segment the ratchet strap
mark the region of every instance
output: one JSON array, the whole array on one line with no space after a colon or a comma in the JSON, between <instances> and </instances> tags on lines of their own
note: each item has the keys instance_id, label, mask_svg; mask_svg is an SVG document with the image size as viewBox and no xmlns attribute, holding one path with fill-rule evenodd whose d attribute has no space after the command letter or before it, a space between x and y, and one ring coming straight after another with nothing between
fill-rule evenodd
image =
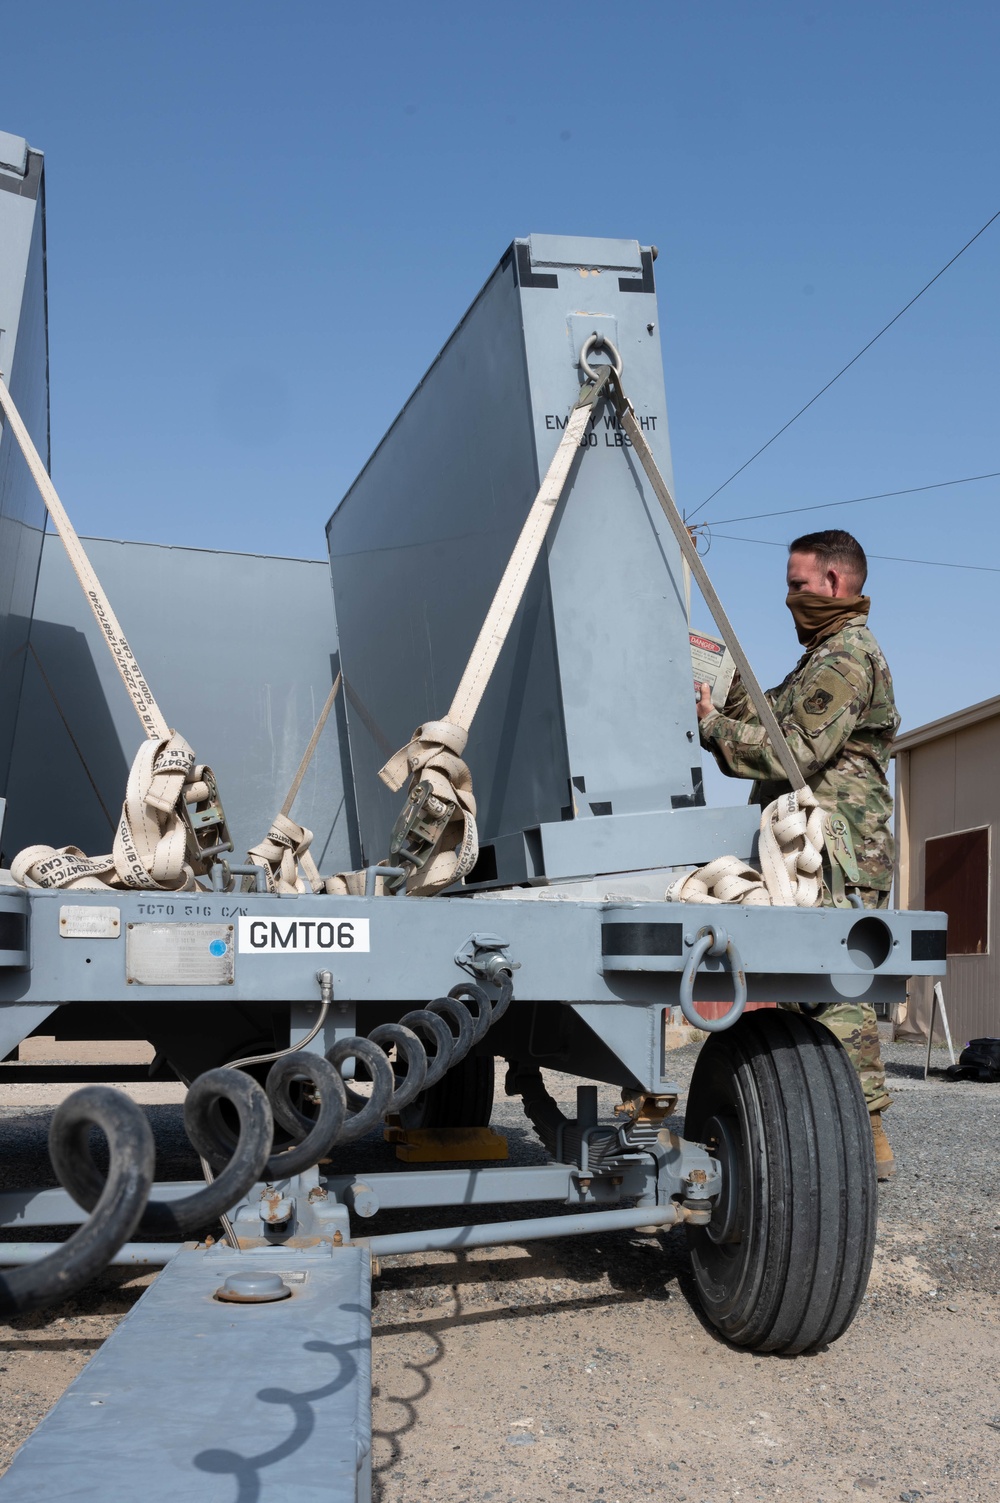
<instances>
[{"instance_id":1,"label":"ratchet strap","mask_svg":"<svg viewBox=\"0 0 1000 1503\"><path fill-rule=\"evenodd\" d=\"M285 893L310 891L316 893L324 891L325 883L310 852L313 832L289 818L291 810L341 686L342 673L338 672L280 810L270 827L267 836L247 852L247 863L264 869L267 892ZM243 890L252 890L252 879L243 877Z\"/></svg>"},{"instance_id":2,"label":"ratchet strap","mask_svg":"<svg viewBox=\"0 0 1000 1503\"><path fill-rule=\"evenodd\" d=\"M406 804L391 834L389 862L406 870L405 887L408 894L428 896L464 879L479 857L471 773L462 758L471 725L514 620L580 446L586 427L607 387L612 368L604 367L586 383L567 421L566 428L522 528L445 719L418 726L408 744L388 760L378 776L395 793L409 783ZM404 879L390 879L390 886L403 884Z\"/></svg>"},{"instance_id":3,"label":"ratchet strap","mask_svg":"<svg viewBox=\"0 0 1000 1503\"><path fill-rule=\"evenodd\" d=\"M671 901L736 902L751 905L819 906L823 896L823 854L829 820L810 790L705 569L693 539L660 472L633 409L622 388L619 370L613 374L607 394L642 466L681 551L735 661L755 711L793 790L767 806L762 813L759 845L760 873L734 857L721 857L671 885L665 897Z\"/></svg>"},{"instance_id":4,"label":"ratchet strap","mask_svg":"<svg viewBox=\"0 0 1000 1503\"><path fill-rule=\"evenodd\" d=\"M24 885L57 888L121 887L184 890L194 887L216 853L233 849L212 770L197 763L188 742L168 727L96 574L4 382L0 376L0 409L18 444L95 617L147 737L133 764L111 855L89 858L74 847L35 846L21 852L11 864L12 876Z\"/></svg>"},{"instance_id":5,"label":"ratchet strap","mask_svg":"<svg viewBox=\"0 0 1000 1503\"><path fill-rule=\"evenodd\" d=\"M642 465L686 562L737 664L754 708L799 802L771 820L769 827L804 820L803 831L787 839L823 849L822 816L746 657L621 386L621 359L610 342L595 334L584 345L579 359L586 381L510 558L446 718L417 727L409 743L388 761L378 775L391 790L400 791L408 781L407 802L392 832L390 862L407 869L406 892L428 896L464 879L476 861L478 849L471 775L462 757L475 714L513 622L590 417L601 400L610 399ZM812 904L812 857L805 850L803 867L786 876L785 855L774 853L774 891L803 891L803 901ZM765 876L751 871L735 879L741 891L770 892ZM586 358L591 349L603 345L615 363L594 369ZM746 871L736 858L723 858ZM727 867L726 884L735 880Z\"/></svg>"},{"instance_id":6,"label":"ratchet strap","mask_svg":"<svg viewBox=\"0 0 1000 1503\"><path fill-rule=\"evenodd\" d=\"M406 888L411 895L428 896L464 879L477 860L479 850L471 772L461 756L469 734L467 728L450 720L425 723L415 731L412 741L389 761L379 774L385 784L397 792L409 775L408 799L390 837L390 862L407 871Z\"/></svg>"},{"instance_id":7,"label":"ratchet strap","mask_svg":"<svg viewBox=\"0 0 1000 1503\"><path fill-rule=\"evenodd\" d=\"M829 819L826 837L826 864L824 876L833 906L841 908L853 907L847 891L848 886L856 888L862 885L850 828L841 815L835 815Z\"/></svg>"},{"instance_id":8,"label":"ratchet strap","mask_svg":"<svg viewBox=\"0 0 1000 1503\"><path fill-rule=\"evenodd\" d=\"M659 470L631 404L622 390L619 373L613 371L607 394L645 472L682 554L692 573L733 658L758 718L793 790L806 789L805 778L789 747L773 712L744 652L733 627L711 582L691 535Z\"/></svg>"}]
</instances>

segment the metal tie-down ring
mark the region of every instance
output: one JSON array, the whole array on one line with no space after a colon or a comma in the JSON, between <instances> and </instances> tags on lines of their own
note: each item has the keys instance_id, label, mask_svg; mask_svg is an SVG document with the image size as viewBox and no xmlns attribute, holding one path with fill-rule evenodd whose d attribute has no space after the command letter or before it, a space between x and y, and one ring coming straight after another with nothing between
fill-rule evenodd
<instances>
[{"instance_id":1,"label":"metal tie-down ring","mask_svg":"<svg viewBox=\"0 0 1000 1503\"><path fill-rule=\"evenodd\" d=\"M682 972L679 990L679 1002L683 1015L691 1025L707 1032L723 1031L735 1023L743 1012L747 999L747 987L742 961L734 942L722 926L711 923L702 927L697 933ZM724 955L728 958L734 986L734 1002L728 1011L719 1019L706 1019L695 1010L693 995L694 981L702 961L709 955L716 957Z\"/></svg>"},{"instance_id":2,"label":"metal tie-down ring","mask_svg":"<svg viewBox=\"0 0 1000 1503\"><path fill-rule=\"evenodd\" d=\"M589 380L593 381L598 379L598 371L589 363L588 356L595 350L601 348L605 350L609 356L616 376L621 377L623 369L622 357L611 340L604 335L595 331L585 341L580 351L579 364L584 373Z\"/></svg>"}]
</instances>

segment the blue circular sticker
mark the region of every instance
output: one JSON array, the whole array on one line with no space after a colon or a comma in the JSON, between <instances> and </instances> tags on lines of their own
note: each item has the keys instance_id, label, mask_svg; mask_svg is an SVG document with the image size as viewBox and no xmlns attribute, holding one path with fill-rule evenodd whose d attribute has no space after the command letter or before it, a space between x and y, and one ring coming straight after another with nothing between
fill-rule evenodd
<instances>
[{"instance_id":1,"label":"blue circular sticker","mask_svg":"<svg viewBox=\"0 0 1000 1503\"><path fill-rule=\"evenodd\" d=\"M212 955L216 957L221 957L225 955L228 947L226 941L222 939L215 939L210 944L209 948Z\"/></svg>"}]
</instances>

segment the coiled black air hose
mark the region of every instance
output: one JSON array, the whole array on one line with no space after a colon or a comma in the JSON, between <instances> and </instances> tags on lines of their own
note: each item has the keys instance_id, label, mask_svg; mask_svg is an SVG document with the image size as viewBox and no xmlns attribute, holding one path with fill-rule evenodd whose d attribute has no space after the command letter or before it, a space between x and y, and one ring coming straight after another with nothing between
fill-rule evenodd
<instances>
[{"instance_id":1,"label":"coiled black air hose","mask_svg":"<svg viewBox=\"0 0 1000 1503\"><path fill-rule=\"evenodd\" d=\"M270 1155L264 1169L264 1174L268 1182L304 1172L326 1156L339 1137L347 1115L347 1094L339 1070L322 1055L298 1052L283 1057L274 1064L268 1074L265 1087L274 1118L295 1138L303 1138L293 1146ZM298 1110L290 1095L291 1086L302 1081L311 1081L319 1107L316 1118L309 1117Z\"/></svg>"},{"instance_id":2,"label":"coiled black air hose","mask_svg":"<svg viewBox=\"0 0 1000 1503\"><path fill-rule=\"evenodd\" d=\"M350 1037L335 1044L325 1055L339 1079L341 1066L352 1059L362 1064L371 1081L371 1093L366 1096L349 1085L345 1087L347 1116L321 1153L316 1151L324 1136L313 1119L301 1112L291 1100L287 1090L294 1080L312 1079L322 1102L319 1078L324 1057L303 1053L284 1057L278 1064L286 1066L280 1082L272 1086L276 1064L268 1078L268 1092L277 1120L296 1138L315 1128L315 1135L299 1145L303 1151L312 1142L310 1163L316 1163L336 1144L358 1140L390 1114L402 1111L423 1091L431 1087L483 1040L490 1026L505 1014L514 996L510 976L502 972L497 1000L493 1003L485 989L470 981L459 982L447 995L433 1000L424 1008L410 1011L397 1023L379 1024L368 1037ZM277 1176L302 1170L276 1167L294 1161L277 1154L268 1163ZM395 1067L388 1059L388 1049L396 1049Z\"/></svg>"},{"instance_id":3,"label":"coiled black air hose","mask_svg":"<svg viewBox=\"0 0 1000 1503\"><path fill-rule=\"evenodd\" d=\"M260 1180L271 1151L273 1128L271 1109L263 1089L251 1077L222 1067L204 1073L191 1083L184 1101L184 1126L193 1146L219 1174L215 1180L189 1195L176 1200L149 1202L138 1223L139 1231L165 1239L189 1237L224 1214ZM106 1190L101 1172L93 1162L86 1131L77 1131L52 1146L53 1165L64 1187L85 1210L92 1211ZM228 1100L237 1112L240 1128L234 1151L221 1138L213 1113L220 1099ZM149 1132L148 1125L140 1112L144 1128Z\"/></svg>"},{"instance_id":4,"label":"coiled black air hose","mask_svg":"<svg viewBox=\"0 0 1000 1503\"><path fill-rule=\"evenodd\" d=\"M75 1092L54 1111L49 1137L50 1156L59 1181L90 1216L57 1252L0 1275L0 1315L22 1314L70 1294L99 1273L137 1230L160 1237L186 1238L220 1218L265 1176L268 1182L303 1172L326 1156L335 1143L361 1138L390 1112L404 1108L477 1045L509 1006L514 993L509 975L502 973L497 1002L473 982L462 982L447 995L407 1014L400 1023L379 1025L368 1038L342 1039L324 1056L299 1051L281 1056L271 1067L264 1090L251 1076L224 1066L205 1072L190 1083L184 1102L184 1123L189 1140L217 1177L193 1193L174 1201L149 1201L155 1170L155 1146L144 1112L124 1094L96 1084ZM349 1059L361 1061L373 1084L367 1098L343 1082L340 1067ZM315 1118L305 1115L291 1099L292 1085L310 1081L319 1110ZM89 1134L94 1126L104 1133L110 1157L106 1180L92 1158ZM290 1148L273 1153L274 1120L300 1140ZM235 1143L217 1109L226 1100L236 1111L240 1127ZM396 1049L396 1068L389 1061L387 1050Z\"/></svg>"},{"instance_id":5,"label":"coiled black air hose","mask_svg":"<svg viewBox=\"0 0 1000 1503\"><path fill-rule=\"evenodd\" d=\"M91 1164L88 1136L94 1126L106 1136L110 1161L109 1174L92 1203L92 1215L58 1250L26 1266L0 1273L0 1315L23 1314L69 1295L100 1273L136 1230L153 1184L155 1149L151 1130L142 1110L126 1096L106 1087L93 1085L76 1091L57 1107L49 1129L50 1156L60 1182L75 1197L73 1166L83 1157Z\"/></svg>"}]
</instances>

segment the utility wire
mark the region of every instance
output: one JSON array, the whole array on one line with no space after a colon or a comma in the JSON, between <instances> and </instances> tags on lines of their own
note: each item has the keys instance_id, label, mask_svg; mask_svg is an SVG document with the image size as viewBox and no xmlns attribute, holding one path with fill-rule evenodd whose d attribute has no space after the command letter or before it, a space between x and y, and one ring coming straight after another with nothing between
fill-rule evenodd
<instances>
[{"instance_id":1,"label":"utility wire","mask_svg":"<svg viewBox=\"0 0 1000 1503\"><path fill-rule=\"evenodd\" d=\"M933 561L870 553L866 551L866 557L909 564L986 572L1000 573L1000 567L971 565L937 560ZM769 540L740 537L713 532L712 537L741 542L787 549L786 543Z\"/></svg>"},{"instance_id":2,"label":"utility wire","mask_svg":"<svg viewBox=\"0 0 1000 1503\"><path fill-rule=\"evenodd\" d=\"M725 488L801 416L844 374L865 354L964 253L1000 216L999 209L986 222L916 294L829 381L747 460L685 518L687 522Z\"/></svg>"},{"instance_id":3,"label":"utility wire","mask_svg":"<svg viewBox=\"0 0 1000 1503\"><path fill-rule=\"evenodd\" d=\"M1000 478L1000 472L990 472L985 474L958 478L952 480L832 502L790 508L711 521L697 525L709 527L728 525L746 520L754 520L849 505L912 494L955 485L961 485L991 478Z\"/></svg>"}]
</instances>

